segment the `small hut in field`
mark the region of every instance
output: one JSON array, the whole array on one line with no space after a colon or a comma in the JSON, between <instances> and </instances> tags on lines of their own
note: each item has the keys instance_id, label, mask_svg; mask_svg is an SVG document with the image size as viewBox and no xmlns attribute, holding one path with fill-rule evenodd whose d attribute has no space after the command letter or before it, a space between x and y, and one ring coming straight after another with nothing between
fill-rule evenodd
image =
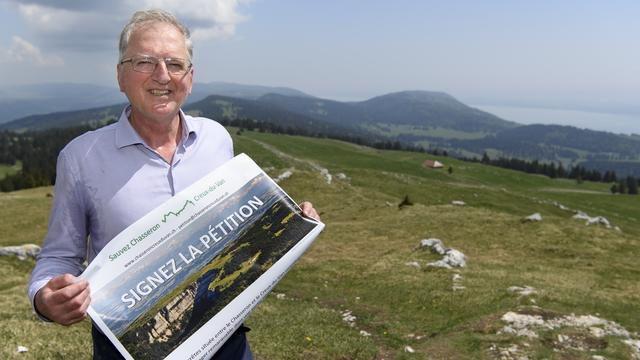
<instances>
[{"instance_id":1,"label":"small hut in field","mask_svg":"<svg viewBox=\"0 0 640 360\"><path fill-rule=\"evenodd\" d=\"M435 169L442 168L445 166L442 163L436 160L428 160L430 159L423 161L423 166L426 168L431 168Z\"/></svg>"}]
</instances>

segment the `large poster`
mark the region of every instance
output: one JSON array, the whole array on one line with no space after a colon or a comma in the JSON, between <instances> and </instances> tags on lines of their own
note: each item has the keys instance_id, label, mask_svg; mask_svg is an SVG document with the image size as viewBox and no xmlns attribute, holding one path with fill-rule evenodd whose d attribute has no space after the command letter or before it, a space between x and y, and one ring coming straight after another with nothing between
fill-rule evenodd
<instances>
[{"instance_id":1,"label":"large poster","mask_svg":"<svg viewBox=\"0 0 640 360\"><path fill-rule=\"evenodd\" d=\"M322 223L303 217L296 203L245 154L237 156L131 225L110 242L91 263L81 276L89 280L92 291L92 302L88 312L94 322L110 339L125 358L207 359L211 357L302 254L324 227Z\"/></svg>"}]
</instances>

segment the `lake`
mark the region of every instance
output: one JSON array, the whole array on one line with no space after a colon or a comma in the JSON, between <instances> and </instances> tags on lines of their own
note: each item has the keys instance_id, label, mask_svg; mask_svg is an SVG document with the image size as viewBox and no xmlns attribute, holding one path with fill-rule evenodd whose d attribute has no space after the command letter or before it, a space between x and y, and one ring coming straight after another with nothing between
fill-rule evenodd
<instances>
[{"instance_id":1,"label":"lake","mask_svg":"<svg viewBox=\"0 0 640 360\"><path fill-rule=\"evenodd\" d=\"M633 133L640 134L640 115L624 114L618 114L599 112L594 112L575 110L566 110L528 107L498 106L490 105L471 105L471 106L493 114L504 119L523 124L545 124L566 125L594 130L611 132L616 133L629 134Z\"/></svg>"}]
</instances>

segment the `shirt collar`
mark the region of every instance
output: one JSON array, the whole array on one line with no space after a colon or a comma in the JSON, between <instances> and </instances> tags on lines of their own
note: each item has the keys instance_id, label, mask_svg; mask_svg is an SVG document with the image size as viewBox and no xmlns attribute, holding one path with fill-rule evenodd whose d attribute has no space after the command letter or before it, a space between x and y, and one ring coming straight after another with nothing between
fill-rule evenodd
<instances>
[{"instance_id":1,"label":"shirt collar","mask_svg":"<svg viewBox=\"0 0 640 360\"><path fill-rule=\"evenodd\" d=\"M131 112L131 105L128 105L122 112L116 125L116 146L119 148L137 144L145 144L144 141L132 126L128 119ZM189 139L193 136L197 136L196 128L193 125L191 117L185 115L181 109L179 113L181 119L182 135L181 143L187 146L190 144Z\"/></svg>"}]
</instances>

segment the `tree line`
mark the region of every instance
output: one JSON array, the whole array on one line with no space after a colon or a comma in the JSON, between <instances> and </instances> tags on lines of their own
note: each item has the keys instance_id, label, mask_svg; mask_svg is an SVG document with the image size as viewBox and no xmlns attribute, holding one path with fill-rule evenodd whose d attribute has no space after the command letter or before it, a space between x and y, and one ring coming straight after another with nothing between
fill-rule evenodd
<instances>
[{"instance_id":1,"label":"tree line","mask_svg":"<svg viewBox=\"0 0 640 360\"><path fill-rule=\"evenodd\" d=\"M556 163L542 163L537 160L529 161L513 158L506 158L502 157L495 159L491 159L485 152L479 161L484 164L520 171L532 174L538 174L545 175L551 178L564 178L573 179L580 183L585 180L596 182L613 183L610 192L614 193L638 195L638 184L640 180L632 176L619 179L614 171L605 171L604 174L597 170L592 169L588 169L580 165L572 166L566 170L561 162ZM471 161L478 161L476 157L473 159L465 159Z\"/></svg>"},{"instance_id":2,"label":"tree line","mask_svg":"<svg viewBox=\"0 0 640 360\"><path fill-rule=\"evenodd\" d=\"M21 160L22 168L18 173L6 176L0 180L0 191L5 192L54 184L55 180L57 156L61 149L70 141L81 134L96 128L91 126L78 126L80 127L58 128L42 131L29 131L22 133L7 131L0 131L0 163L14 165Z\"/></svg>"},{"instance_id":3,"label":"tree line","mask_svg":"<svg viewBox=\"0 0 640 360\"><path fill-rule=\"evenodd\" d=\"M22 170L15 174L7 176L0 181L0 191L5 192L34 187L52 185L55 181L57 156L61 149L72 139L87 131L94 130L100 126L78 126L20 133L5 131L0 131L0 163L15 165L17 161L22 161ZM638 194L638 179L631 176L624 179L618 179L614 171L607 171L603 174L596 170L591 170L579 165L565 169L562 163L542 163L536 160L530 161L513 158L504 158L492 159L485 153L481 159L456 156L462 160L476 162L529 173L546 175L551 178L565 178L574 179L579 182L590 181L613 183L611 189L612 193L631 194ZM224 126L238 127L238 136L245 130L282 134L335 139L383 150L397 150L427 153L439 156L448 156L447 150L424 147L381 137L364 138L356 134L345 132L325 132L311 131L300 127L284 126L265 121L246 118L229 119L224 117L220 122Z\"/></svg>"},{"instance_id":4,"label":"tree line","mask_svg":"<svg viewBox=\"0 0 640 360\"><path fill-rule=\"evenodd\" d=\"M536 160L530 161L514 158L506 158L502 157L494 160L490 159L485 152L482 159L472 158L467 158L460 156L455 157L459 159L472 162L481 162L485 164L509 169L528 173L545 175L551 178L563 178L574 179L579 183L586 181L613 183L610 189L612 193L629 194L638 194L638 184L640 180L632 176L620 180L614 171L605 171L604 174L594 169L588 169L580 165L572 166L567 169L560 163L546 163ZM345 141L378 149L389 150L397 150L428 153L438 156L448 156L447 150L435 148L426 149L419 145L409 144L398 140L380 139L369 139L342 133L327 133L311 132L304 129L293 127L283 127L269 122L245 118L231 120L226 118L221 124L239 128L238 133L241 134L244 129L270 133L330 138Z\"/></svg>"}]
</instances>

